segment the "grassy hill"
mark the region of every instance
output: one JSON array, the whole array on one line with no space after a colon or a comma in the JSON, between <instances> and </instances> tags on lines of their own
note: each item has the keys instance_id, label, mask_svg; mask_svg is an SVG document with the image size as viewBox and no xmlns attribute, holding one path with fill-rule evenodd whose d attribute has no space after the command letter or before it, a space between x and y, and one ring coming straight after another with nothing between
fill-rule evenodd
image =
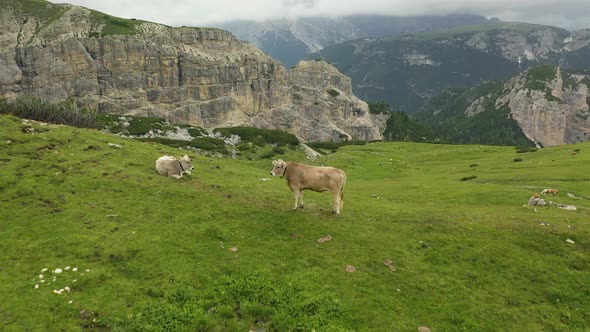
<instances>
[{"instance_id":1,"label":"grassy hill","mask_svg":"<svg viewBox=\"0 0 590 332\"><path fill-rule=\"evenodd\" d=\"M282 179L270 177L271 162L211 158L192 154L195 171L179 181L156 175L153 161L163 154L182 155L187 151L100 133L94 130L41 124L0 115L0 243L4 244L0 261L0 330L78 330L82 327L131 331L182 330L243 330L261 325L273 330L412 330L425 325L434 331L479 330L583 330L590 326L590 238L590 185L586 170L590 160L590 143L542 149L534 153L516 154L514 147L433 145L412 143L378 143L346 146L313 162L342 168L348 175L343 216L330 215L330 194L306 193L306 210L292 211L293 198ZM524 207L530 195L548 187L561 189L561 195L550 200L579 207L575 212L555 207ZM304 161L302 152L287 150L286 159ZM316 240L330 234L333 240L320 244ZM354 265L356 272L345 272L346 265ZM383 263L391 259L395 272ZM110 147L108 143L120 144L121 149ZM569 191L582 199L567 197Z\"/></svg>"}]
</instances>

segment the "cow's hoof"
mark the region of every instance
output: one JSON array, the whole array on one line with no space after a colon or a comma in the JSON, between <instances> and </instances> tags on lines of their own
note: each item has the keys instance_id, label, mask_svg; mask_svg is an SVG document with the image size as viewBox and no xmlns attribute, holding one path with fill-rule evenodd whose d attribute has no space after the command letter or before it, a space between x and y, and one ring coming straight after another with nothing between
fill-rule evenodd
<instances>
[{"instance_id":1,"label":"cow's hoof","mask_svg":"<svg viewBox=\"0 0 590 332\"><path fill-rule=\"evenodd\" d=\"M298 207L302 209L304 208L304 205L302 204Z\"/></svg>"}]
</instances>

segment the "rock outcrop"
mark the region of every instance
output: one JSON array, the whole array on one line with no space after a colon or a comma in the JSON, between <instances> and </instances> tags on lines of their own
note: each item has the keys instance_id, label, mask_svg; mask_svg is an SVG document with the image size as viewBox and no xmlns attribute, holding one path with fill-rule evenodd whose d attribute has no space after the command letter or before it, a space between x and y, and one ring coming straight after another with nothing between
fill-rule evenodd
<instances>
[{"instance_id":1,"label":"rock outcrop","mask_svg":"<svg viewBox=\"0 0 590 332\"><path fill-rule=\"evenodd\" d=\"M250 44L240 41L228 32L219 29L203 28L174 28L148 22L112 18L82 7L46 3L44 10L50 14L38 16L15 5L0 8L0 82L0 97L11 99L21 94L29 94L53 101L74 98L80 106L106 113L165 117L172 122L185 123L210 128L244 125L270 129L286 129L306 141L357 139L370 140L381 139L386 120L369 114L367 105L352 94L350 79L325 62L304 62L289 70ZM123 33L113 29L123 27Z\"/></svg>"},{"instance_id":2,"label":"rock outcrop","mask_svg":"<svg viewBox=\"0 0 590 332\"><path fill-rule=\"evenodd\" d=\"M505 84L504 88L507 92L496 100L496 108L508 106L513 119L518 123L527 137L534 142L544 146L551 146L588 141L590 137L590 124L589 97L590 75L578 73L561 71L559 67L554 68L553 77L549 80L536 80L534 76L535 68L515 77Z\"/></svg>"}]
</instances>

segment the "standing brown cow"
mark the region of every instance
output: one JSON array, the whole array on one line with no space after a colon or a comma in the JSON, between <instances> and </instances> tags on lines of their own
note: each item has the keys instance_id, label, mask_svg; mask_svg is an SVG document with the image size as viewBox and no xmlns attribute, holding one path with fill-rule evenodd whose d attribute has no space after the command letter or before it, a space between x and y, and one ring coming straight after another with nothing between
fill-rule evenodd
<instances>
[{"instance_id":1,"label":"standing brown cow","mask_svg":"<svg viewBox=\"0 0 590 332\"><path fill-rule=\"evenodd\" d=\"M304 208L303 195L303 190L307 189L318 192L331 191L333 198L333 206L332 211L339 216L343 205L343 192L346 181L346 174L341 170L331 167L322 167L312 166L291 162L285 162L281 159L277 160L273 160L273 169L270 174L273 176L280 176L286 179L289 187L294 194L295 200L295 204L293 209ZM298 200L301 202L298 207Z\"/></svg>"}]
</instances>

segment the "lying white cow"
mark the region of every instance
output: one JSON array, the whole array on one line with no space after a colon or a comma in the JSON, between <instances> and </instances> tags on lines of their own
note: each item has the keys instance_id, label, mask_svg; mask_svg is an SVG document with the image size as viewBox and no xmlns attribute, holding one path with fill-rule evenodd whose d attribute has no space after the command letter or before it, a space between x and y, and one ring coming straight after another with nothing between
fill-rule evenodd
<instances>
[{"instance_id":1,"label":"lying white cow","mask_svg":"<svg viewBox=\"0 0 590 332\"><path fill-rule=\"evenodd\" d=\"M304 207L303 196L303 190L310 190L319 192L330 191L333 197L333 212L339 215L343 205L343 192L346 181L346 176L343 171L332 167L322 167L312 166L291 162L285 162L281 159L272 161L274 167L270 174L273 176L280 176L286 179L289 187L294 194L295 200L294 210L295 209ZM298 200L300 200L300 204L298 207Z\"/></svg>"},{"instance_id":2,"label":"lying white cow","mask_svg":"<svg viewBox=\"0 0 590 332\"><path fill-rule=\"evenodd\" d=\"M190 159L187 155L185 155L179 159L171 156L163 156L156 160L155 170L161 175L162 175L178 179L182 178L183 174L185 173L190 175L191 174L190 170L194 168Z\"/></svg>"}]
</instances>

